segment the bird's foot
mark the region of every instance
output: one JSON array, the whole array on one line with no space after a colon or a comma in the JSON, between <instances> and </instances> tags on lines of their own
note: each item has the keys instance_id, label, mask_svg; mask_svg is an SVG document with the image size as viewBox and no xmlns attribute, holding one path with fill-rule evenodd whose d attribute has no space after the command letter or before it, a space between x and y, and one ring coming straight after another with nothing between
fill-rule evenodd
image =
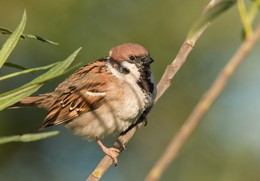
<instances>
[{"instance_id":1,"label":"bird's foot","mask_svg":"<svg viewBox=\"0 0 260 181\"><path fill-rule=\"evenodd\" d=\"M108 148L104 145L103 144L100 140L97 139L97 144L100 146L104 153L112 158L113 162L115 165L116 167L118 163L118 162L117 158L120 152L120 150L116 148L113 147L109 148Z\"/></svg>"}]
</instances>

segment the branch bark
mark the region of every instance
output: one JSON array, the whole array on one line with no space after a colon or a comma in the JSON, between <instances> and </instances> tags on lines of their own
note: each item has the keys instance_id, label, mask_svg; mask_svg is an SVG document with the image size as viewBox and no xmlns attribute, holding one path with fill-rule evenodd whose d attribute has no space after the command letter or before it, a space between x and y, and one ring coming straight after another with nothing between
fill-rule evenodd
<instances>
[{"instance_id":1,"label":"branch bark","mask_svg":"<svg viewBox=\"0 0 260 181\"><path fill-rule=\"evenodd\" d=\"M170 65L168 65L164 73L157 86L157 96L155 100L155 104L158 100L164 93L169 87L173 78L178 71L184 63L186 59L196 42L202 34L208 27L210 24L210 22L207 22L204 26L199 29L193 36L188 38L182 45L176 57ZM87 181L98 181L105 173L108 169L113 163L112 159L108 156L106 155L100 162L95 169L89 176L86 180ZM137 130L142 126L142 122L140 120L140 123L130 130L125 134L118 137L117 141L114 143L113 147L118 148L120 151L119 155L123 150L121 145L123 144L126 145L130 140ZM211 0L208 5L204 8L202 15L202 16L212 8L222 1L220 0Z\"/></svg>"},{"instance_id":2,"label":"branch bark","mask_svg":"<svg viewBox=\"0 0 260 181\"><path fill-rule=\"evenodd\" d=\"M229 62L218 76L213 84L208 91L202 98L188 118L173 138L165 151L154 166L146 177L145 181L158 181L162 174L169 165L177 156L181 148L184 143L194 130L208 111L212 105L219 96L235 71L248 54L253 47L260 38L260 23L255 32L246 39L243 42Z\"/></svg>"}]
</instances>

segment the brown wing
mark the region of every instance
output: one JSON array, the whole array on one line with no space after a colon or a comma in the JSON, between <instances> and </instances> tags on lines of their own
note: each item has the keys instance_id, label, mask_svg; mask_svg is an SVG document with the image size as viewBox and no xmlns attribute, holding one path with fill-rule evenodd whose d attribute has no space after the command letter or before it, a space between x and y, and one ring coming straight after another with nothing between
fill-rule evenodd
<instances>
[{"instance_id":1,"label":"brown wing","mask_svg":"<svg viewBox=\"0 0 260 181\"><path fill-rule=\"evenodd\" d=\"M40 129L54 125L57 125L71 120L75 118L84 113L94 110L98 108L108 100L106 95L109 90L109 86L106 82L111 82L111 75L102 73L106 67L104 66L104 62L97 64L90 64L82 68L67 79L57 87L53 93L58 95L53 97L55 100L49 111L48 115L46 116L44 124L42 125ZM85 68L86 72L85 76L82 76L82 72ZM77 76L81 72L81 76Z\"/></svg>"}]
</instances>

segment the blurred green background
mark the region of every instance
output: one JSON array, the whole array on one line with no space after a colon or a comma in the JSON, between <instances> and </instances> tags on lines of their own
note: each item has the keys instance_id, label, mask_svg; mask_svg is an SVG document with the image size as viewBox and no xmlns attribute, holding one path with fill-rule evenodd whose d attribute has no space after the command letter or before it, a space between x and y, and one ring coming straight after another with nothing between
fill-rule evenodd
<instances>
[{"instance_id":1,"label":"blurred green background","mask_svg":"<svg viewBox=\"0 0 260 181\"><path fill-rule=\"evenodd\" d=\"M59 47L42 43L35 40L28 40L20 41L8 61L30 68L50 64L64 59L79 47L83 47L76 61L84 64L101 57L107 56L110 48L124 42L135 42L144 45L150 52L152 57L156 60L152 66L156 81L158 82L167 65L173 60L186 36L189 29L199 16L208 1L204 0L188 1L167 0L162 2L157 0L114 0L42 1L25 0L21 1L6 1L0 0L0 26L15 29L21 18L24 9L27 10L28 18L25 33L35 34L60 43ZM217 181L260 181L260 157L260 74L259 67L260 47L258 44L236 73L225 90L196 130L185 144L178 158L167 170L161 179L165 181L200 181L204 180ZM241 25L236 5L214 22L197 43L185 64L174 78L172 86L158 102L148 117L149 121L148 126L139 130L119 158L119 166L110 168L102 180L143 180L154 163L162 153L171 138L182 124L221 69L235 52L241 42ZM29 143L13 143L0 145L0 180L7 181L21 180L56 181L84 180L92 171L104 155L95 142L88 142L77 136L73 136L71 132L62 126L56 126L47 130L61 130L60 135L45 140ZM30 109L6 110L0 112L0 136L29 133L36 133L47 111L35 108ZM0 92L10 90L29 81L37 75L32 74L0 82ZM46 84L38 93L44 93L53 90L67 75ZM15 71L10 68L3 68L0 72L0 76ZM111 145L117 137L112 137L105 139L105 145ZM8 36L0 35L1 46Z\"/></svg>"}]
</instances>

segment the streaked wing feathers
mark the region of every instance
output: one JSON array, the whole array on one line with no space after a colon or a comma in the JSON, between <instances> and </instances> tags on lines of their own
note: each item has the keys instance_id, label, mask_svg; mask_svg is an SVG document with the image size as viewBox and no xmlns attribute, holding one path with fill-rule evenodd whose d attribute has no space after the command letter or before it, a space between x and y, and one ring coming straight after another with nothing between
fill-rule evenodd
<instances>
[{"instance_id":1,"label":"streaked wing feathers","mask_svg":"<svg viewBox=\"0 0 260 181\"><path fill-rule=\"evenodd\" d=\"M54 125L57 125L71 120L79 116L84 113L94 110L100 107L104 103L108 100L106 95L108 88L108 84L106 84L107 81L110 82L110 75L100 73L100 69L101 70L105 69L104 63L99 62L98 66L91 64L85 67L87 71L87 74L79 79L75 79L74 75L78 73L78 71L70 77L61 84L55 91L58 95L53 102L54 102L49 111L48 115L46 116L44 124L42 125L40 129ZM81 68L79 71L83 71Z\"/></svg>"}]
</instances>

